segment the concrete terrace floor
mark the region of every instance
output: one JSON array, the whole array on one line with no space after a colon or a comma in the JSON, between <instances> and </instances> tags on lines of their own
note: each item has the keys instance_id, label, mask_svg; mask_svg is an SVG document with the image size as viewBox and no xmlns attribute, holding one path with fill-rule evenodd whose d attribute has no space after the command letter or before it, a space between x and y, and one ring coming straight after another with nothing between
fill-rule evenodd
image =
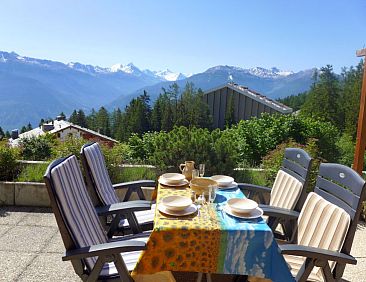
<instances>
[{"instance_id":1,"label":"concrete terrace floor","mask_svg":"<svg viewBox=\"0 0 366 282\"><path fill-rule=\"evenodd\" d=\"M14 207L0 207L0 281L81 281L77 275L75 274L70 262L63 262L61 259L64 249L55 219L50 209L38 208ZM357 266L347 266L344 276L344 281L365 281L366 273L366 250L365 246L366 238L366 225L362 222L357 231L352 251L352 255L356 257L358 261ZM176 277L178 281L195 281L196 274L181 274ZM213 276L213 281L232 281L231 276L223 276Z\"/></svg>"}]
</instances>

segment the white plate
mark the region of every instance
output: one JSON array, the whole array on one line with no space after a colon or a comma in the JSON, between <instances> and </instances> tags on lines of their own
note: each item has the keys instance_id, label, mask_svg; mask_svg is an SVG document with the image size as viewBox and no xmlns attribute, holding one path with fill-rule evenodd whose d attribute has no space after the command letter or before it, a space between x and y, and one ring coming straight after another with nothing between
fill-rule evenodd
<instances>
[{"instance_id":1,"label":"white plate","mask_svg":"<svg viewBox=\"0 0 366 282\"><path fill-rule=\"evenodd\" d=\"M230 177L232 176L220 175L215 175L211 176L211 179L215 180L219 185L220 186L228 186L232 185L233 181L234 183L234 178Z\"/></svg>"},{"instance_id":2,"label":"white plate","mask_svg":"<svg viewBox=\"0 0 366 282\"><path fill-rule=\"evenodd\" d=\"M232 183L228 186L218 186L219 191L220 190L231 189L237 188L238 186L237 182L234 182Z\"/></svg>"},{"instance_id":3,"label":"white plate","mask_svg":"<svg viewBox=\"0 0 366 282\"><path fill-rule=\"evenodd\" d=\"M181 211L186 209L193 204L191 198L186 197L178 195L169 195L171 196L167 196L161 199L161 203L169 209L175 211Z\"/></svg>"},{"instance_id":4,"label":"white plate","mask_svg":"<svg viewBox=\"0 0 366 282\"><path fill-rule=\"evenodd\" d=\"M224 211L228 214L235 217L245 219L254 219L262 216L263 214L263 210L260 208L259 207L255 209L255 210L248 214L242 214L234 212L231 209L228 205L225 205L223 209L223 211Z\"/></svg>"},{"instance_id":5,"label":"white plate","mask_svg":"<svg viewBox=\"0 0 366 282\"><path fill-rule=\"evenodd\" d=\"M175 184L167 183L167 181L163 178L159 178L158 182L163 185L165 186L176 187L181 187L189 184L189 181L185 179L180 183L179 184Z\"/></svg>"},{"instance_id":6,"label":"white plate","mask_svg":"<svg viewBox=\"0 0 366 282\"><path fill-rule=\"evenodd\" d=\"M174 211L167 209L167 207L161 203L158 206L158 210L163 213L168 215L177 216L183 216L190 215L196 212L197 210L197 206L193 204L189 206L189 207L184 210L180 211Z\"/></svg>"},{"instance_id":7,"label":"white plate","mask_svg":"<svg viewBox=\"0 0 366 282\"><path fill-rule=\"evenodd\" d=\"M185 178L186 177L182 174L176 173L166 173L160 176L161 179L165 179L163 180L167 182L165 183L176 184L180 184Z\"/></svg>"}]
</instances>

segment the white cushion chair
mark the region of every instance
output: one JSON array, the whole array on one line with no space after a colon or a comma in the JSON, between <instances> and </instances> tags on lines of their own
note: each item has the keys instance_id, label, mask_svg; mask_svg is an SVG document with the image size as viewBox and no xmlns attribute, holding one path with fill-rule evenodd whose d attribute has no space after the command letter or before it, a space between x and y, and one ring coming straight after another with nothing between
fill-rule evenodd
<instances>
[{"instance_id":1,"label":"white cushion chair","mask_svg":"<svg viewBox=\"0 0 366 282\"><path fill-rule=\"evenodd\" d=\"M350 254L351 249L355 233L362 208L362 202L365 198L366 192L366 187L365 180L353 170L350 168L339 164L323 163L320 167L314 192L309 193L301 211L299 215L289 213L280 209L268 208L272 217L297 219L297 226L290 241L286 244L281 244L280 249L286 260L292 273L298 281L340 281L344 271L346 264L355 264L358 262Z\"/></svg>"},{"instance_id":2,"label":"white cushion chair","mask_svg":"<svg viewBox=\"0 0 366 282\"><path fill-rule=\"evenodd\" d=\"M248 198L258 200L262 208L267 205L276 209L281 209L288 212L288 213L298 215L298 213L302 207L306 197L306 190L309 180L311 167L313 159L304 150L297 148L286 148L285 151L281 167L277 174L272 188L256 185L244 183L239 184L239 187ZM267 213L267 222L274 232L280 223L283 233L281 237L287 239L291 238L294 225L293 221L283 218L270 217L270 213Z\"/></svg>"}]
</instances>

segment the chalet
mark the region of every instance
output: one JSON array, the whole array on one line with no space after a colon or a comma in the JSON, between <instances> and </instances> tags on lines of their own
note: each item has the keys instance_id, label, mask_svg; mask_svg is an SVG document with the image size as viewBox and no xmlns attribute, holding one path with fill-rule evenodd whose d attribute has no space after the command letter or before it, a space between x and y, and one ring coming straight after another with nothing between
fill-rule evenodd
<instances>
[{"instance_id":1,"label":"chalet","mask_svg":"<svg viewBox=\"0 0 366 282\"><path fill-rule=\"evenodd\" d=\"M208 104L210 112L213 118L213 122L214 128L225 128L225 120L228 111L233 111L234 122L237 122L241 120L247 120L253 117L259 117L263 113L271 113L288 114L292 113L293 109L256 92L246 87L233 83L228 83L209 90L204 93L204 101Z\"/></svg>"},{"instance_id":2,"label":"chalet","mask_svg":"<svg viewBox=\"0 0 366 282\"><path fill-rule=\"evenodd\" d=\"M67 121L61 116L58 116L56 119L50 122L42 124L41 126L33 129L29 131L19 134L17 129L12 130L11 137L9 140L10 146L19 146L19 141L23 138L27 138L36 137L47 133L55 135L58 140L64 141L70 137L79 138L83 138L87 140L94 141L104 144L110 147L119 142L114 139L89 129L80 126Z\"/></svg>"}]
</instances>

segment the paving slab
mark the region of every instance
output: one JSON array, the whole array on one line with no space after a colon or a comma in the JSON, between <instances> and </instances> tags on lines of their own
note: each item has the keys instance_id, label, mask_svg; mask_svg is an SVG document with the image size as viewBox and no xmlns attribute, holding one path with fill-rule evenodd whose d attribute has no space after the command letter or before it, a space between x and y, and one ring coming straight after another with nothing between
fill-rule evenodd
<instances>
[{"instance_id":1,"label":"paving slab","mask_svg":"<svg viewBox=\"0 0 366 282\"><path fill-rule=\"evenodd\" d=\"M4 206L0 208L0 225L15 225L25 217L29 212L29 208L16 207L12 207Z\"/></svg>"},{"instance_id":2,"label":"paving slab","mask_svg":"<svg viewBox=\"0 0 366 282\"><path fill-rule=\"evenodd\" d=\"M5 251L13 251L23 253L31 253L40 252L57 231L55 228L48 227L28 226L15 226L2 236L0 243L0 250Z\"/></svg>"},{"instance_id":3,"label":"paving slab","mask_svg":"<svg viewBox=\"0 0 366 282\"><path fill-rule=\"evenodd\" d=\"M365 281L366 279L366 258L357 258L357 265L347 265L345 271L343 278L346 280L351 281L359 281L357 282Z\"/></svg>"},{"instance_id":4,"label":"paving slab","mask_svg":"<svg viewBox=\"0 0 366 282\"><path fill-rule=\"evenodd\" d=\"M18 222L17 225L34 226L40 226L53 227L57 228L57 224L53 213L31 212L33 213L29 213Z\"/></svg>"},{"instance_id":5,"label":"paving slab","mask_svg":"<svg viewBox=\"0 0 366 282\"><path fill-rule=\"evenodd\" d=\"M39 254L31 263L20 276L17 281L21 282L40 281L66 281L71 282L76 281L80 282L82 280L76 275L71 263L72 262L65 262L61 260L61 255L57 254Z\"/></svg>"},{"instance_id":6,"label":"paving slab","mask_svg":"<svg viewBox=\"0 0 366 282\"><path fill-rule=\"evenodd\" d=\"M59 232L55 232L57 233L50 239L49 243L45 246L44 251L46 253L57 253L61 255L62 255L65 253L65 249L61 236Z\"/></svg>"},{"instance_id":7,"label":"paving slab","mask_svg":"<svg viewBox=\"0 0 366 282\"><path fill-rule=\"evenodd\" d=\"M4 251L0 250L0 257L1 261L0 266L0 280L1 282L16 281L16 278L25 270L27 266L32 260L37 255L33 254L24 254L26 253L19 254L18 252L14 252Z\"/></svg>"},{"instance_id":8,"label":"paving slab","mask_svg":"<svg viewBox=\"0 0 366 282\"><path fill-rule=\"evenodd\" d=\"M0 225L0 236L4 234L10 230L12 227L13 229L13 226L5 225Z\"/></svg>"}]
</instances>

